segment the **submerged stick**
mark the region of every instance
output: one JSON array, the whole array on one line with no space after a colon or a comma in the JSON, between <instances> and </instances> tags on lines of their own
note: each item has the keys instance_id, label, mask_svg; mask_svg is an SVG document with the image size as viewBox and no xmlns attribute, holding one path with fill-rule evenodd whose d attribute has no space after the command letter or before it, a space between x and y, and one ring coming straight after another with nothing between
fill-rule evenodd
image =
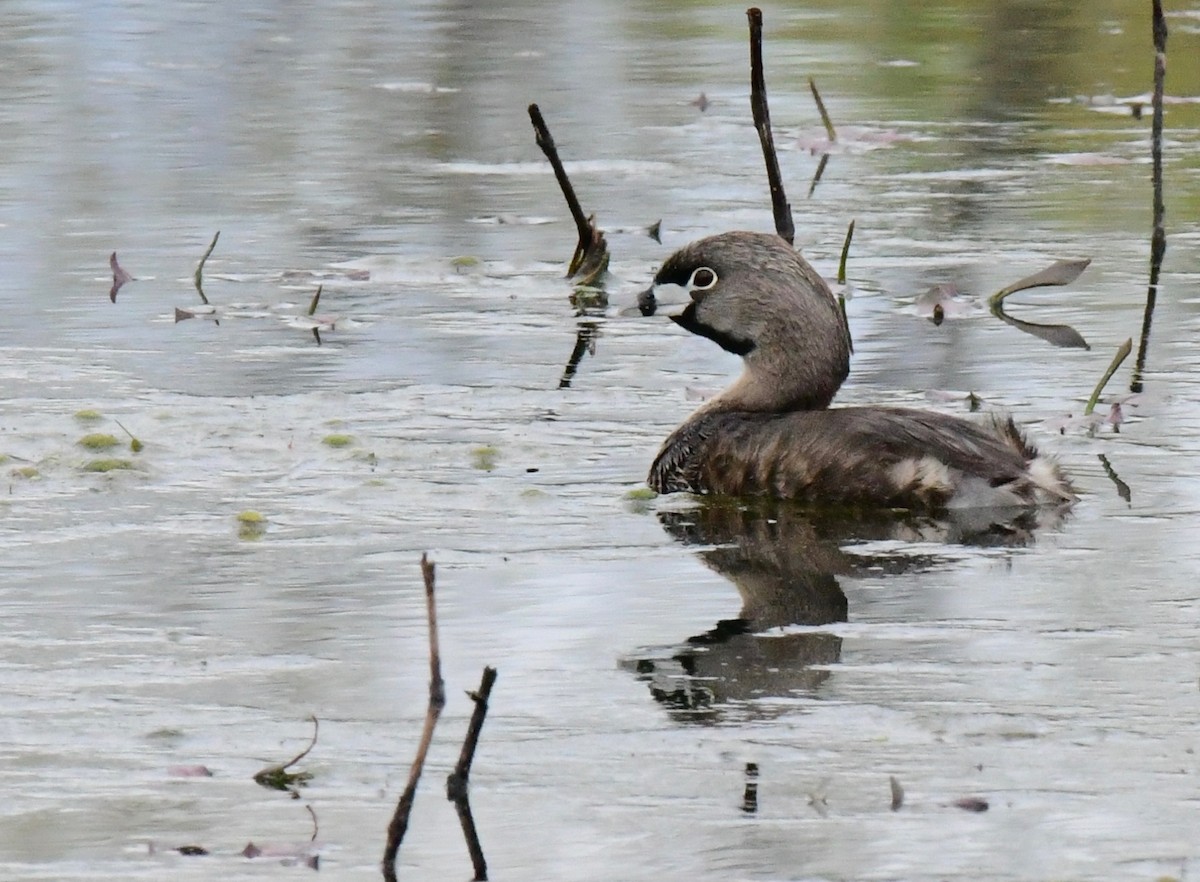
<instances>
[{"instance_id":1,"label":"submerged stick","mask_svg":"<svg viewBox=\"0 0 1200 882\"><path fill-rule=\"evenodd\" d=\"M1150 276L1138 351L1130 387L1132 392L1140 392L1143 388L1143 372L1146 360L1160 273L1166 247L1164 217L1162 152L1163 130L1163 99L1165 83L1167 27L1160 0L1153 0L1152 29L1155 52L1151 151L1152 155L1153 215Z\"/></svg>"},{"instance_id":2,"label":"submerged stick","mask_svg":"<svg viewBox=\"0 0 1200 882\"><path fill-rule=\"evenodd\" d=\"M490 693L497 676L496 669L489 666L484 668L479 690L467 693L475 705L458 761L453 771L447 778L447 798L455 804L475 873L474 882L485 882L487 878L487 866L478 837L469 803L469 775L481 730L486 717Z\"/></svg>"},{"instance_id":3,"label":"submerged stick","mask_svg":"<svg viewBox=\"0 0 1200 882\"><path fill-rule=\"evenodd\" d=\"M822 99L813 79L810 77L808 81L813 96L830 142L835 143L837 137L836 132Z\"/></svg>"},{"instance_id":4,"label":"submerged stick","mask_svg":"<svg viewBox=\"0 0 1200 882\"><path fill-rule=\"evenodd\" d=\"M762 58L762 35L763 19L761 10L756 7L752 7L747 10L750 34L751 75L751 103L752 115L759 137L763 152L770 190L775 225L777 234L790 244L794 244L794 227L791 209L785 194L772 134Z\"/></svg>"},{"instance_id":5,"label":"submerged stick","mask_svg":"<svg viewBox=\"0 0 1200 882\"><path fill-rule=\"evenodd\" d=\"M1091 415L1104 388L1113 375L1130 353L1132 349L1132 339L1127 339L1118 349L1109 366L1094 389L1083 412L1084 416Z\"/></svg>"},{"instance_id":6,"label":"submerged stick","mask_svg":"<svg viewBox=\"0 0 1200 882\"><path fill-rule=\"evenodd\" d=\"M382 863L382 872L386 882L396 882L395 863L399 848L406 832L417 787L437 722L445 702L444 683L441 676L435 597L435 566L424 553L420 563L424 582L429 636L430 658L430 676L429 699L424 726L406 786L400 798L388 828L386 845Z\"/></svg>"},{"instance_id":7,"label":"submerged stick","mask_svg":"<svg viewBox=\"0 0 1200 882\"><path fill-rule=\"evenodd\" d=\"M217 231L203 255L194 273L193 279L195 287L202 301L206 305L210 304L202 289L202 278L204 265L216 246L221 231Z\"/></svg>"},{"instance_id":8,"label":"submerged stick","mask_svg":"<svg viewBox=\"0 0 1200 882\"><path fill-rule=\"evenodd\" d=\"M592 284L606 271L608 263L608 253L603 234L595 225L594 216L590 217L585 214L572 186L557 151L555 144L538 106L535 102L529 105L528 112L535 131L536 143L550 162L577 229L578 239L575 251L568 268L568 279L581 274L580 284Z\"/></svg>"}]
</instances>

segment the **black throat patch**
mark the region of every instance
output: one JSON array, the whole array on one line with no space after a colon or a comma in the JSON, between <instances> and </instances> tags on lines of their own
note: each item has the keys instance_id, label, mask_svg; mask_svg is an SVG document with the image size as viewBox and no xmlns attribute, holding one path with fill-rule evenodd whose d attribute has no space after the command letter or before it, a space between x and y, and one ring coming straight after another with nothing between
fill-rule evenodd
<instances>
[{"instance_id":1,"label":"black throat patch","mask_svg":"<svg viewBox=\"0 0 1200 882\"><path fill-rule=\"evenodd\" d=\"M696 316L696 303L690 303L681 314L670 316L673 321L688 331L716 342L720 346L727 351L740 356L746 356L755 349L755 344L751 341L716 329L699 321Z\"/></svg>"}]
</instances>

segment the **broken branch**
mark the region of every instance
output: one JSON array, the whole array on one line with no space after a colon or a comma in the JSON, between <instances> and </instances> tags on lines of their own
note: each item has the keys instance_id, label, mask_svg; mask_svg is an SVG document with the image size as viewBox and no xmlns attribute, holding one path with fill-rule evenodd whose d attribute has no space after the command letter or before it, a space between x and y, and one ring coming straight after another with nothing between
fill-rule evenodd
<instances>
[{"instance_id":1,"label":"broken branch","mask_svg":"<svg viewBox=\"0 0 1200 882\"><path fill-rule=\"evenodd\" d=\"M763 67L762 48L762 34L763 20L761 10L755 6L747 10L750 32L751 76L751 106L754 123L758 133L764 156L771 196L776 232L791 245L794 241L794 227L791 209L785 194L772 135Z\"/></svg>"},{"instance_id":2,"label":"broken branch","mask_svg":"<svg viewBox=\"0 0 1200 882\"><path fill-rule=\"evenodd\" d=\"M429 699L424 726L406 786L399 800L387 832L387 839L382 865L383 876L386 882L396 882L395 864L398 851L406 831L418 783L438 719L445 702L444 683L441 676L435 600L435 566L424 553L421 559L421 567L425 589L430 651L430 676Z\"/></svg>"},{"instance_id":3,"label":"broken branch","mask_svg":"<svg viewBox=\"0 0 1200 882\"><path fill-rule=\"evenodd\" d=\"M484 669L479 690L468 694L475 706L457 764L447 780L447 798L455 804L475 873L474 879L479 882L487 879L487 866L478 837L469 803L469 776L478 740L488 709L488 700L497 675L497 670L489 666Z\"/></svg>"},{"instance_id":4,"label":"broken branch","mask_svg":"<svg viewBox=\"0 0 1200 882\"><path fill-rule=\"evenodd\" d=\"M576 226L578 237L577 246L568 268L567 278L574 278L578 275L580 284L593 284L608 268L608 252L603 233L596 227L594 216L587 216L581 206L559 157L555 144L538 106L535 102L529 105L528 110L535 133L536 143L550 162Z\"/></svg>"},{"instance_id":5,"label":"broken branch","mask_svg":"<svg viewBox=\"0 0 1200 882\"><path fill-rule=\"evenodd\" d=\"M202 278L204 265L216 246L221 231L217 231L203 255L194 273L193 279L195 287L202 301L206 305L210 304L202 288Z\"/></svg>"}]
</instances>

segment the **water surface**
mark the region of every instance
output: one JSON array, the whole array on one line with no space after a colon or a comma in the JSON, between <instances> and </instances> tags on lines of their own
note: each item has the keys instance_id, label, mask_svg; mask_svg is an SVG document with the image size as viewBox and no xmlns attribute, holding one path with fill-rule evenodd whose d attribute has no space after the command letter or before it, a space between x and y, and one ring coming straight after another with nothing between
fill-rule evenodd
<instances>
[{"instance_id":1,"label":"water surface","mask_svg":"<svg viewBox=\"0 0 1200 882\"><path fill-rule=\"evenodd\" d=\"M1138 4L857 2L765 11L768 82L784 174L805 255L832 276L847 223L858 222L849 265L856 358L842 399L967 410L966 392L1014 415L1075 476L1084 497L1068 519L1018 536L979 538L939 523L838 524L800 514L702 511L689 499L631 500L661 438L738 368L735 360L667 322L627 314L668 251L704 233L772 226L758 143L749 118L743 8L626 2L505 3L167 5L12 3L0 11L6 151L0 163L0 444L5 493L0 500L0 761L8 794L0 811L0 875L9 880L258 879L311 871L239 854L247 842L306 848L316 813L322 872L375 879L386 827L420 732L428 686L420 553L437 560L444 671L449 697L400 861L406 877L468 877L469 867L454 813L442 795L485 663L501 671L473 773L472 799L493 879L1183 878L1197 856L1197 578L1200 282L1200 7L1172 10L1168 87L1166 154L1168 246L1144 384L1119 433L1055 427L1081 407L1120 341L1140 333L1150 253L1149 122L1112 103L1150 89L1149 13ZM1094 259L1075 285L1013 295L1012 315L1077 327L1092 349L1057 349L980 313L936 326L914 313L913 299L935 283L983 296L1064 256ZM610 307L578 316L562 275L575 233L524 110L540 103L585 205L611 233ZM322 721L301 801L255 786L252 773L301 749L313 713ZM113 432L134 469L95 474L77 441L91 431ZM823 130L807 90L813 75L843 136L810 199ZM199 305L190 275L217 229L204 287L222 319L174 322L175 308ZM318 283L337 326L317 342L294 326ZM559 384L581 326L594 343L567 389ZM760 765L758 812L742 811L745 762ZM261 538L241 538L236 515L253 509L268 519ZM109 303L111 251L136 278ZM212 778L176 777L170 768L198 763ZM889 775L905 787L904 806L892 812ZM1114 378L1110 398L1127 394L1129 365ZM964 796L987 800L985 814L955 807ZM117 420L146 444L131 454ZM638 231L662 218L661 245Z\"/></svg>"}]
</instances>

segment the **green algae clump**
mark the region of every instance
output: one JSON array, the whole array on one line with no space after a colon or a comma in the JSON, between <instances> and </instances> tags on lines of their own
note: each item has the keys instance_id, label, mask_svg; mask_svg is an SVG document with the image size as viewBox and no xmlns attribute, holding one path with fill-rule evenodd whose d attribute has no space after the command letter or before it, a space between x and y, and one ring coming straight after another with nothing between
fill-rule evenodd
<instances>
[{"instance_id":1,"label":"green algae clump","mask_svg":"<svg viewBox=\"0 0 1200 882\"><path fill-rule=\"evenodd\" d=\"M245 510L238 513L236 517L238 524L238 538L244 540L256 540L262 538L266 531L268 522L263 514L255 510Z\"/></svg>"},{"instance_id":2,"label":"green algae clump","mask_svg":"<svg viewBox=\"0 0 1200 882\"><path fill-rule=\"evenodd\" d=\"M73 416L77 421L86 423L99 421L104 418L99 410L89 408L76 411Z\"/></svg>"},{"instance_id":3,"label":"green algae clump","mask_svg":"<svg viewBox=\"0 0 1200 882\"><path fill-rule=\"evenodd\" d=\"M472 466L476 469L490 472L496 468L499 452L496 447L489 445L484 445L472 449L471 454Z\"/></svg>"},{"instance_id":4,"label":"green algae clump","mask_svg":"<svg viewBox=\"0 0 1200 882\"><path fill-rule=\"evenodd\" d=\"M80 438L77 444L89 450L98 451L111 449L120 443L116 437L107 433L90 433Z\"/></svg>"},{"instance_id":5,"label":"green algae clump","mask_svg":"<svg viewBox=\"0 0 1200 882\"><path fill-rule=\"evenodd\" d=\"M126 459L114 458L98 458L90 461L82 466L83 470L87 472L104 473L117 470L130 470L134 468L132 462Z\"/></svg>"},{"instance_id":6,"label":"green algae clump","mask_svg":"<svg viewBox=\"0 0 1200 882\"><path fill-rule=\"evenodd\" d=\"M325 436L322 440L322 443L332 448L342 448L350 446L354 443L354 436L347 434L334 433Z\"/></svg>"},{"instance_id":7,"label":"green algae clump","mask_svg":"<svg viewBox=\"0 0 1200 882\"><path fill-rule=\"evenodd\" d=\"M630 490L626 492L625 497L627 500L638 501L647 501L656 498L658 494L654 491L647 487L643 487Z\"/></svg>"}]
</instances>

